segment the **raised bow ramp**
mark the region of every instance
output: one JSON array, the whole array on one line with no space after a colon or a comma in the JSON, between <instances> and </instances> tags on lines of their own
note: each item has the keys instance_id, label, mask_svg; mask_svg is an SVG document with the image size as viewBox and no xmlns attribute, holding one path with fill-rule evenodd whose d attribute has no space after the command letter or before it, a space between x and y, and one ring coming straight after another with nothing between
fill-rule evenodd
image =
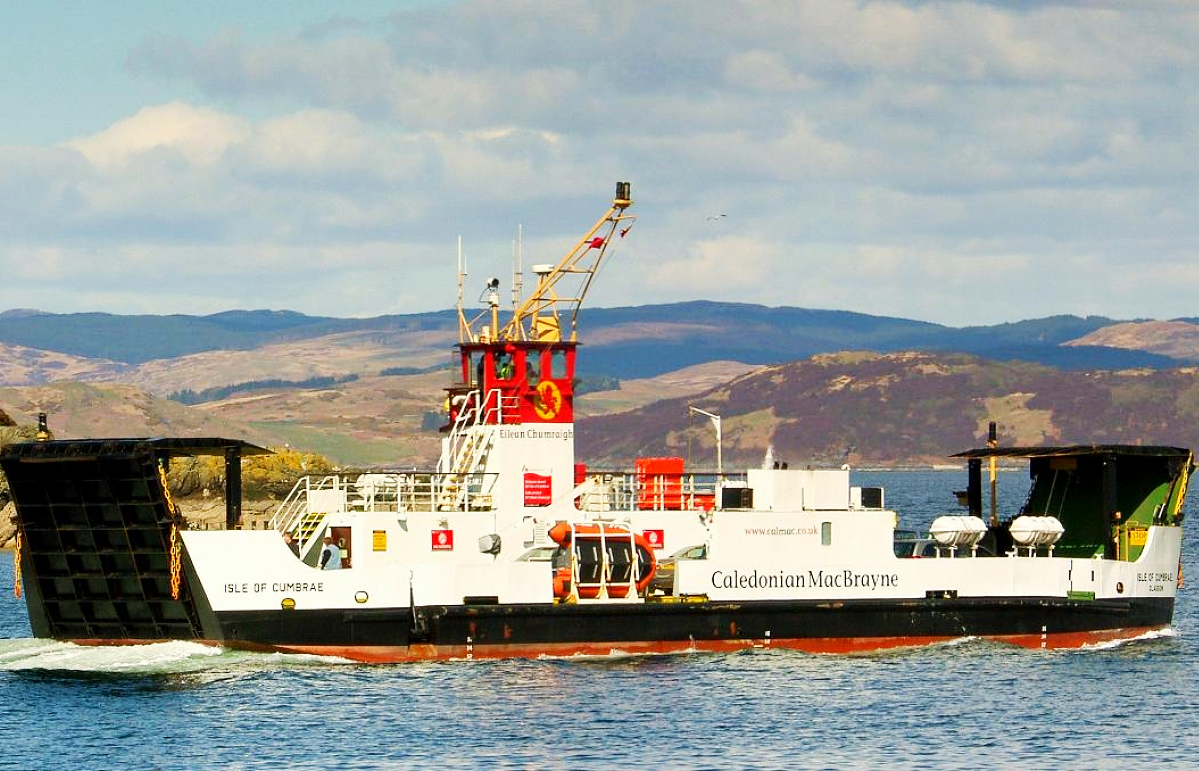
<instances>
[{"instance_id":1,"label":"raised bow ramp","mask_svg":"<svg viewBox=\"0 0 1199 771\"><path fill-rule=\"evenodd\" d=\"M186 527L165 486L165 472L171 457L183 455L223 455L234 472L227 475L227 486L237 490L235 509L226 518L240 514L240 456L270 452L242 441L214 438L171 438L167 439L106 439L18 443L5 448L0 461L16 501L22 590L26 593L32 631L36 636L67 640L150 640L203 638L202 612L185 578L178 532Z\"/></svg>"}]
</instances>

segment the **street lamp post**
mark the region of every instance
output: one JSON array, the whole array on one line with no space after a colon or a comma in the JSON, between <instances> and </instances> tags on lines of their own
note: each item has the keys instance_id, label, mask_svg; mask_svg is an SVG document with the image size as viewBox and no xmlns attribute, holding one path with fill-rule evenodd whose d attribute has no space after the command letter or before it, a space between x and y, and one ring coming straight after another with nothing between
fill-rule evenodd
<instances>
[{"instance_id":1,"label":"street lamp post","mask_svg":"<svg viewBox=\"0 0 1199 771\"><path fill-rule=\"evenodd\" d=\"M688 406L689 412L695 413L706 417L710 419L715 429L718 478L723 480L722 449L722 440L721 417L717 415L693 406Z\"/></svg>"}]
</instances>

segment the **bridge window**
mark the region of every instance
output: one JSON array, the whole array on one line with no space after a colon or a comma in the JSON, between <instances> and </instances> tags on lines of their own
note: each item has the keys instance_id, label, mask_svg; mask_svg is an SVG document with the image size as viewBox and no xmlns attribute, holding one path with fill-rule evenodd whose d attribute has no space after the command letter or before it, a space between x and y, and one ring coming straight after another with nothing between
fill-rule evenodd
<instances>
[{"instance_id":1,"label":"bridge window","mask_svg":"<svg viewBox=\"0 0 1199 771\"><path fill-rule=\"evenodd\" d=\"M555 379L561 380L568 378L567 367L567 359L565 350L553 350L551 358L551 371L550 376Z\"/></svg>"},{"instance_id":2,"label":"bridge window","mask_svg":"<svg viewBox=\"0 0 1199 771\"><path fill-rule=\"evenodd\" d=\"M484 353L481 351L472 351L469 355L468 371L467 376L469 385L476 387L482 386L484 363Z\"/></svg>"},{"instance_id":3,"label":"bridge window","mask_svg":"<svg viewBox=\"0 0 1199 771\"><path fill-rule=\"evenodd\" d=\"M535 384L540 382L541 378L541 350L529 350L526 354L526 379L529 384Z\"/></svg>"}]
</instances>

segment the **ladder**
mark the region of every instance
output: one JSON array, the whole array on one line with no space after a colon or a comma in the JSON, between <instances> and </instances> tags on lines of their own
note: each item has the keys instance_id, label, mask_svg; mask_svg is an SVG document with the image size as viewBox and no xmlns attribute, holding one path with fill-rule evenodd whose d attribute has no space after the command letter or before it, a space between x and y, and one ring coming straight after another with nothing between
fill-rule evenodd
<instances>
[{"instance_id":1,"label":"ladder","mask_svg":"<svg viewBox=\"0 0 1199 771\"><path fill-rule=\"evenodd\" d=\"M503 400L499 389L491 389L483 399L479 391L471 392L467 398L467 404L471 405L458 414L438 464L438 473L441 482L437 507L441 510L456 510L466 507L471 476L483 468L488 454L494 442L496 428L503 421Z\"/></svg>"}]
</instances>

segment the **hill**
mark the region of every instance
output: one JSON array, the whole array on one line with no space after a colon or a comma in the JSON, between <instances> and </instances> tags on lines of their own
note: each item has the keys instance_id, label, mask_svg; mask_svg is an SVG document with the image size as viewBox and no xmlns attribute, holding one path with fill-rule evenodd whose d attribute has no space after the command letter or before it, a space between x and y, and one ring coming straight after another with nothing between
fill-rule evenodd
<instances>
[{"instance_id":1,"label":"hill","mask_svg":"<svg viewBox=\"0 0 1199 771\"><path fill-rule=\"evenodd\" d=\"M156 398L128 384L95 384L60 382L55 384L20 388L0 388L0 410L8 414L16 423L24 425L35 424L38 412L47 412L51 431L58 438L155 436L225 436L262 444L278 444L280 437L246 424L229 422L216 415L205 413L168 400Z\"/></svg>"},{"instance_id":2,"label":"hill","mask_svg":"<svg viewBox=\"0 0 1199 771\"><path fill-rule=\"evenodd\" d=\"M93 378L116 378L131 372L132 368L119 362L103 359L81 357L48 349L34 348L0 342L0 385L22 385L46 382L53 380L85 380Z\"/></svg>"},{"instance_id":3,"label":"hill","mask_svg":"<svg viewBox=\"0 0 1199 771\"><path fill-rule=\"evenodd\" d=\"M578 368L584 378L619 379L620 387L579 397L579 455L590 462L623 464L638 456L672 454L713 458L708 424L688 425L687 403L695 403L724 417L725 458L755 464L770 446L796 462L927 463L978 443L988 420L998 420L1008 443L1131 441L1194 444L1186 428L1198 412L1193 370L1178 364L1199 359L1199 326L1194 320L1117 322L1103 317L1057 316L1002 325L955 328L911 320L835 311L706 302L630 307L584 310ZM46 410L58 436L105 436L218 434L319 452L344 465L427 465L437 456L447 352L457 340L457 317L452 311L362 319L317 318L284 311L234 311L208 316L122 316L11 311L0 314L0 385L25 386L0 390L0 406L22 423ZM161 398L186 392L193 409Z\"/></svg>"},{"instance_id":4,"label":"hill","mask_svg":"<svg viewBox=\"0 0 1199 771\"><path fill-rule=\"evenodd\" d=\"M650 379L624 381L620 389L585 394L578 399L577 456L594 467L627 467L635 457L681 455L699 467L715 467L714 436L709 421L690 418L687 407L692 404L722 416L723 453L727 467L759 464L768 448L788 463L895 465L941 463L952 453L982 444L988 421L998 422L1001 444L1136 443L1199 446L1199 368L1139 369L1077 373L1026 363L996 362L962 354L853 352L821 355L780 365L753 367L727 362L704 365ZM252 391L193 407L154 397L129 385L66 383L0 390L0 409L22 425L35 421L37 411L49 412L51 427L59 437L154 435L221 435L322 453L343 466L429 466L439 453L444 375L435 373L368 377L323 388Z\"/></svg>"},{"instance_id":5,"label":"hill","mask_svg":"<svg viewBox=\"0 0 1199 771\"><path fill-rule=\"evenodd\" d=\"M256 310L252 311L236 310L204 316L174 315L118 315L99 313L55 314L27 310L0 312L0 343L58 352L88 359L106 359L124 364L135 365L159 359L171 359L208 351L229 350L250 350L275 343L315 338L342 332L364 330L387 331L418 331L422 329L456 329L456 318L452 311L398 316L383 316L366 319L314 317L290 311Z\"/></svg>"},{"instance_id":6,"label":"hill","mask_svg":"<svg viewBox=\"0 0 1199 771\"><path fill-rule=\"evenodd\" d=\"M452 311L361 319L310 317L284 311L235 311L209 316L114 316L103 314L49 314L11 311L0 315L0 385L25 385L65 379L132 383L160 396L186 389L195 391L269 379L302 381L312 377L369 376L398 368L423 369L438 363L457 338L456 316ZM1173 350L1160 346L1150 349L1121 339L1108 346L1098 332L1116 323L1107 318L1062 316L983 327L954 328L923 322L847 312L699 301L666 305L583 310L581 320L584 344L579 353L580 369L591 377L647 378L710 361L735 361L750 365L777 364L840 350L965 352L997 360L1021 360L1072 370L1178 366ZM1199 326L1178 321L1198 335Z\"/></svg>"},{"instance_id":7,"label":"hill","mask_svg":"<svg viewBox=\"0 0 1199 771\"><path fill-rule=\"evenodd\" d=\"M37 412L46 412L56 438L151 436L226 436L274 447L288 446L318 453L344 466L424 467L434 463L439 453L444 413L440 410L448 380L443 371L400 375L374 375L321 388L282 388L236 391L224 398L191 407L153 395L129 384L58 382L36 386L0 388L0 416L6 413L23 425L35 424ZM717 362L650 379L626 381L619 390L591 393L580 398L579 416L602 414L639 407L662 398L680 398L688 394L702 392L752 368L737 363Z\"/></svg>"},{"instance_id":8,"label":"hill","mask_svg":"<svg viewBox=\"0 0 1199 771\"><path fill-rule=\"evenodd\" d=\"M291 341L267 344L251 350L211 351L169 359L149 361L122 372L93 376L92 380L129 382L159 396L186 389L197 391L210 388L271 379L297 381L323 376L337 378L354 375L370 377L395 368L427 369L447 362L447 352L457 340L454 330L390 330L348 331Z\"/></svg>"},{"instance_id":9,"label":"hill","mask_svg":"<svg viewBox=\"0 0 1199 771\"><path fill-rule=\"evenodd\" d=\"M619 466L638 456L681 455L704 467L715 467L714 434L708 421L691 422L687 408L690 403L722 416L724 463L757 465L771 446L776 457L791 463L895 465L944 462L950 453L983 445L989 420L998 422L1001 444L1130 443L1199 446L1199 368L1145 369L1075 373L1028 363L996 362L959 354L857 352L819 355L805 360L761 368L697 395L660 402L619 414L591 418L580 423L577 442L578 456L601 466Z\"/></svg>"},{"instance_id":10,"label":"hill","mask_svg":"<svg viewBox=\"0 0 1199 771\"><path fill-rule=\"evenodd\" d=\"M1097 346L1144 351L1169 357L1178 361L1199 362L1199 325L1192 320L1174 320L1170 321L1146 321L1117 323L1102 327L1079 338L1066 343L1066 345Z\"/></svg>"},{"instance_id":11,"label":"hill","mask_svg":"<svg viewBox=\"0 0 1199 771\"><path fill-rule=\"evenodd\" d=\"M617 376L646 376L706 360L726 359L755 364L776 364L842 350L889 352L916 350L967 353L999 361L1026 361L1069 370L1136 367L1176 367L1180 362L1167 355L1130 346L1111 347L1085 342L1069 343L1116 322L1104 317L1057 316L996 325L955 328L924 322L839 311L696 301L669 305L587 310L583 314L590 345L579 354L588 370Z\"/></svg>"}]
</instances>

